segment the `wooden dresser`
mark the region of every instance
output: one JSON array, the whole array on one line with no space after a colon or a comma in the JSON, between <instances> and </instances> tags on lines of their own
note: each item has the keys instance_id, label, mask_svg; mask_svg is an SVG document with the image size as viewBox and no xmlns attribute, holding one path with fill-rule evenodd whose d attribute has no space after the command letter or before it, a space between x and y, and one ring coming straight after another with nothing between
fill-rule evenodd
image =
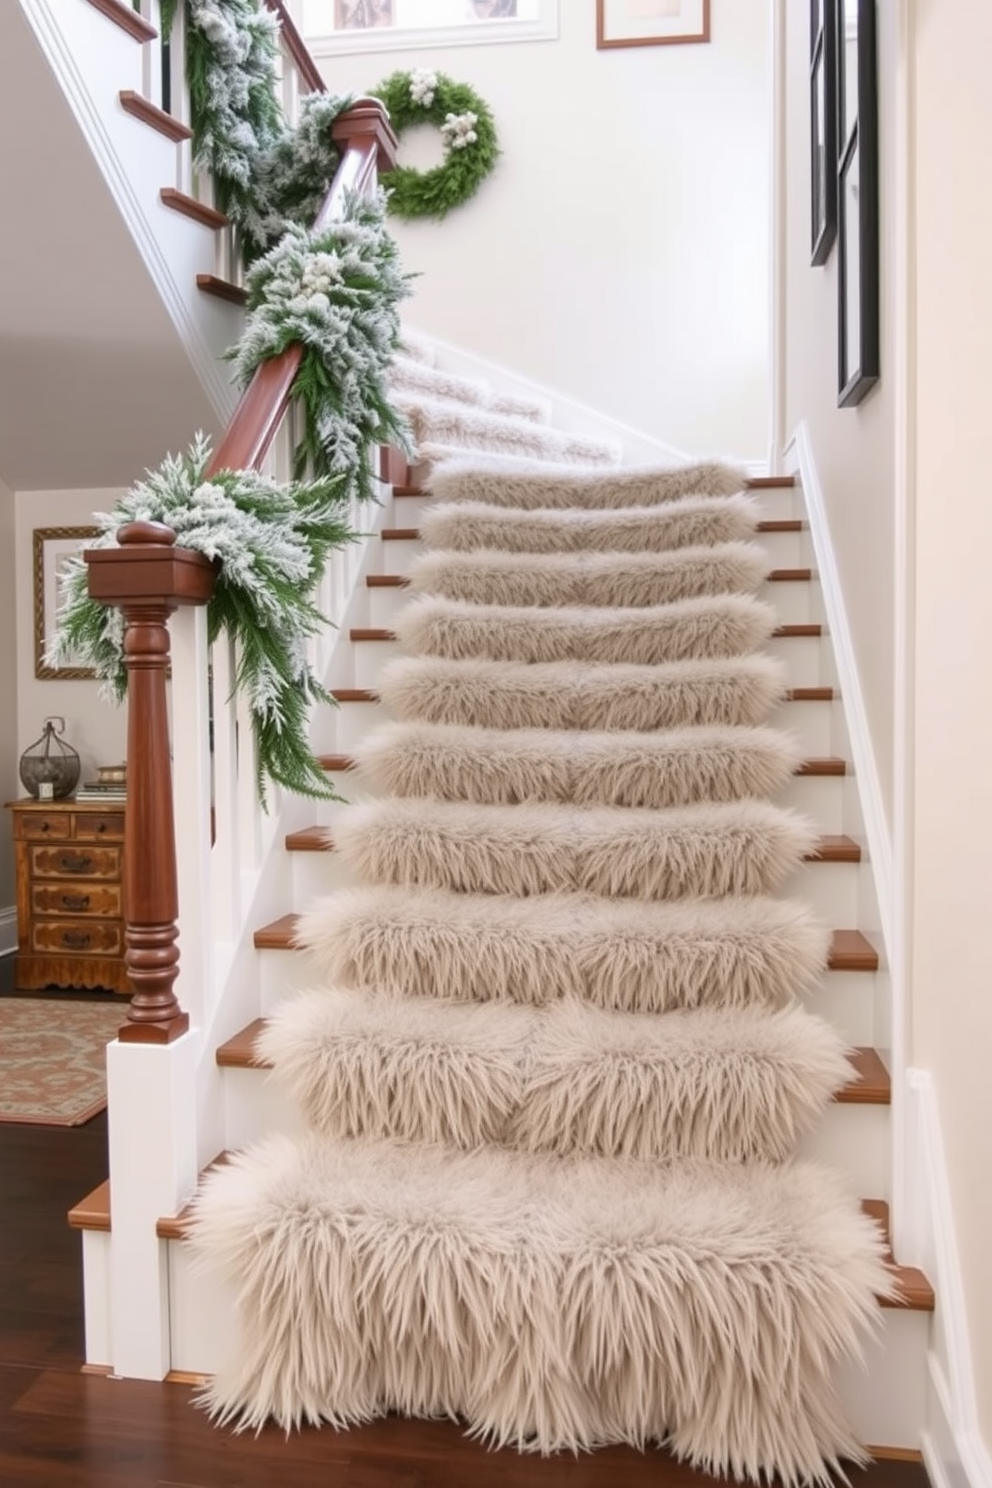
<instances>
[{"instance_id":1,"label":"wooden dresser","mask_svg":"<svg viewBox=\"0 0 992 1488\"><path fill-rule=\"evenodd\" d=\"M79 802L70 799L44 803L29 799L7 803L12 813L16 859L18 948L15 964L15 987L35 990L49 985L80 988L101 987L125 994L129 992L125 975L122 871L125 810L123 803Z\"/></svg>"}]
</instances>

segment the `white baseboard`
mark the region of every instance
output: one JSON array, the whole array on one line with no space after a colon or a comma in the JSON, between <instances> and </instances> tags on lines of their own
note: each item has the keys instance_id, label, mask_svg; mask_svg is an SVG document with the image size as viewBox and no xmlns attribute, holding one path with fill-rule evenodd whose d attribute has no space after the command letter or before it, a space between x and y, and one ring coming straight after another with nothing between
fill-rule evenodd
<instances>
[{"instance_id":1,"label":"white baseboard","mask_svg":"<svg viewBox=\"0 0 992 1488\"><path fill-rule=\"evenodd\" d=\"M892 954L894 920L892 841L884 806L851 632L848 624L841 581L832 544L825 500L816 469L806 423L799 424L785 452L786 470L798 475L803 492L817 570L840 686L868 848L877 893L881 930L887 954Z\"/></svg>"},{"instance_id":2,"label":"white baseboard","mask_svg":"<svg viewBox=\"0 0 992 1488\"><path fill-rule=\"evenodd\" d=\"M17 950L17 922L16 907L0 909L0 957L12 954Z\"/></svg>"},{"instance_id":3,"label":"white baseboard","mask_svg":"<svg viewBox=\"0 0 992 1488\"><path fill-rule=\"evenodd\" d=\"M927 1360L927 1417L921 1443L925 1465L934 1488L992 1488L992 1456L979 1431L967 1312L962 1282L935 1086L928 1070L912 1069L907 1072L908 1170L916 1179L911 1195L923 1244L922 1260L939 1299Z\"/></svg>"},{"instance_id":4,"label":"white baseboard","mask_svg":"<svg viewBox=\"0 0 992 1488\"><path fill-rule=\"evenodd\" d=\"M436 350L443 369L454 374L488 381L499 391L541 401L550 406L552 425L562 431L617 442L622 446L624 464L654 463L681 464L696 458L714 456L744 467L750 476L764 474L767 470L766 461L738 460L732 455L703 451L691 455L541 383L522 376L508 368L439 339L427 332L411 326L419 338L427 339Z\"/></svg>"}]
</instances>

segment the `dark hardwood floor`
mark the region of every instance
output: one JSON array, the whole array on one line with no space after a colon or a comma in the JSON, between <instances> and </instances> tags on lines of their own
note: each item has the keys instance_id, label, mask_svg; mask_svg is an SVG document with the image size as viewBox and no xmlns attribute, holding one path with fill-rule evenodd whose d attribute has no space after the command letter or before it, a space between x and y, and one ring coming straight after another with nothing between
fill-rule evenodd
<instances>
[{"instance_id":1,"label":"dark hardwood floor","mask_svg":"<svg viewBox=\"0 0 992 1488\"><path fill-rule=\"evenodd\" d=\"M78 1129L0 1124L0 1482L7 1488L274 1488L581 1488L708 1488L712 1480L677 1465L664 1453L611 1449L587 1456L543 1459L487 1450L467 1440L456 1424L391 1419L349 1432L306 1430L287 1439L276 1429L242 1437L213 1428L182 1385L117 1380L82 1374L83 1342L80 1237L65 1224L66 1211L106 1176L106 1117L100 1116ZM928 1488L922 1468L914 1464L882 1463L852 1477L856 1488Z\"/></svg>"}]
</instances>

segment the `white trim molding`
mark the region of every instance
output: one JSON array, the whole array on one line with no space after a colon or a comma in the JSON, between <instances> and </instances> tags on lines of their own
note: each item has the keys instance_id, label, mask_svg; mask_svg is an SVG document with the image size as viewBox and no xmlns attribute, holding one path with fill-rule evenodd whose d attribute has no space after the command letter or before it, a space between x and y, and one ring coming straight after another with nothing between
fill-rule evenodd
<instances>
[{"instance_id":1,"label":"white trim molding","mask_svg":"<svg viewBox=\"0 0 992 1488\"><path fill-rule=\"evenodd\" d=\"M992 1458L979 1428L966 1305L962 1283L936 1092L930 1072L912 1068L906 1072L907 1128L907 1173L912 1176L911 1200L922 1243L920 1259L936 1289L937 1307L927 1359L927 1419L921 1442L925 1465L934 1488L992 1488Z\"/></svg>"},{"instance_id":2,"label":"white trim molding","mask_svg":"<svg viewBox=\"0 0 992 1488\"><path fill-rule=\"evenodd\" d=\"M14 953L17 948L17 918L16 907L12 906L0 910L0 956L6 956Z\"/></svg>"},{"instance_id":3,"label":"white trim molding","mask_svg":"<svg viewBox=\"0 0 992 1488\"><path fill-rule=\"evenodd\" d=\"M380 53L484 45L557 40L559 35L559 0L538 0L538 15L533 18L504 18L434 26L392 26L327 33L310 30L307 0L302 0L303 24L301 28L312 55L317 58L348 54Z\"/></svg>"}]
</instances>

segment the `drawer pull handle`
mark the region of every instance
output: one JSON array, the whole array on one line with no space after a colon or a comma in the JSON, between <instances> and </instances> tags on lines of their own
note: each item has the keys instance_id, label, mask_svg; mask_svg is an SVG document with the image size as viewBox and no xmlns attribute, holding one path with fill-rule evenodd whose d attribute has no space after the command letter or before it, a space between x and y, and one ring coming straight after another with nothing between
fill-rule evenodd
<instances>
[{"instance_id":1,"label":"drawer pull handle","mask_svg":"<svg viewBox=\"0 0 992 1488\"><path fill-rule=\"evenodd\" d=\"M90 945L91 937L89 933L78 931L65 931L62 936L63 944L76 949L82 949Z\"/></svg>"},{"instance_id":2,"label":"drawer pull handle","mask_svg":"<svg viewBox=\"0 0 992 1488\"><path fill-rule=\"evenodd\" d=\"M78 912L87 910L90 905L90 896L86 894L72 895L74 894L62 894L61 899L62 906L67 910Z\"/></svg>"},{"instance_id":3,"label":"drawer pull handle","mask_svg":"<svg viewBox=\"0 0 992 1488\"><path fill-rule=\"evenodd\" d=\"M92 868L92 857L85 855L74 855L66 853L62 855L59 861L63 871L74 873L86 873Z\"/></svg>"},{"instance_id":4,"label":"drawer pull handle","mask_svg":"<svg viewBox=\"0 0 992 1488\"><path fill-rule=\"evenodd\" d=\"M40 829L43 833L47 833L50 829L50 823L47 821L43 821L40 825Z\"/></svg>"}]
</instances>

